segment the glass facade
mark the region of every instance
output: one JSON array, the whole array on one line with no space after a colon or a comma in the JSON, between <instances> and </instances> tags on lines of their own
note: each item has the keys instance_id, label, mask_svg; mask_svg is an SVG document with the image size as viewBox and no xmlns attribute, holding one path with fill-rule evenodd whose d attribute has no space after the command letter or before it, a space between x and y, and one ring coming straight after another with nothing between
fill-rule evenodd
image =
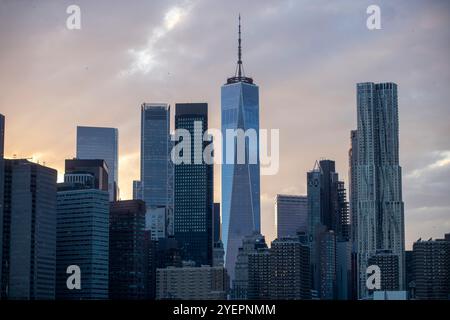
<instances>
[{"instance_id":1,"label":"glass facade","mask_svg":"<svg viewBox=\"0 0 450 320\"><path fill-rule=\"evenodd\" d=\"M57 174L56 170L23 160L5 160L4 208L3 225L2 292L2 298L11 299L28 300L55 299L56 240L56 184Z\"/></svg>"},{"instance_id":2,"label":"glass facade","mask_svg":"<svg viewBox=\"0 0 450 320\"><path fill-rule=\"evenodd\" d=\"M260 176L259 153L259 88L245 78L232 78L221 88L221 114L223 142L222 187L222 238L225 250L225 263L231 279L234 279L234 267L239 247L242 243L243 238L250 235L255 231L260 233ZM250 139L246 138L245 145L246 162L242 164L232 163L226 163L227 157L227 144L234 146L230 150L236 150L236 138L232 141L227 141L227 129L241 129L245 131L254 128L258 142L252 144ZM248 160L253 156L257 159L256 163L251 164ZM236 161L236 151L234 157Z\"/></svg>"},{"instance_id":3,"label":"glass facade","mask_svg":"<svg viewBox=\"0 0 450 320\"><path fill-rule=\"evenodd\" d=\"M194 164L194 150L196 149L194 139L191 139L191 164L184 163L175 165L175 237L178 241L181 249L183 260L192 260L198 265L212 265L213 237L212 227L213 205L213 168L212 164L206 164L203 158L200 164ZM176 104L175 123L176 129L184 129L190 132L192 138L195 135L202 137L208 126L207 103ZM200 122L201 126L195 127L202 132L194 133L195 122ZM210 143L204 140L201 145L201 151Z\"/></svg>"},{"instance_id":4,"label":"glass facade","mask_svg":"<svg viewBox=\"0 0 450 320\"><path fill-rule=\"evenodd\" d=\"M105 160L107 164L109 177L108 178L108 187L110 195L110 201L115 201L118 197L118 129L114 128L91 127L79 126L77 128L77 144L76 157L79 159L98 159Z\"/></svg>"},{"instance_id":5,"label":"glass facade","mask_svg":"<svg viewBox=\"0 0 450 320\"><path fill-rule=\"evenodd\" d=\"M163 233L173 235L173 165L170 156L172 145L170 138L170 106L166 104L155 104L145 103L141 105L141 180L133 183L133 189L134 199L141 199L146 203L147 209L147 221L151 216L150 212L154 209L163 207L166 208L166 216L163 228L166 229Z\"/></svg>"},{"instance_id":6,"label":"glass facade","mask_svg":"<svg viewBox=\"0 0 450 320\"><path fill-rule=\"evenodd\" d=\"M57 196L57 257L56 298L67 300L94 299L108 299L108 285L109 269L108 265L109 253L109 192L96 189L87 189L81 186L61 187L66 184L60 184ZM76 265L80 267L81 273L81 290L69 290L66 285L67 276L66 270L69 265Z\"/></svg>"},{"instance_id":7,"label":"glass facade","mask_svg":"<svg viewBox=\"0 0 450 320\"><path fill-rule=\"evenodd\" d=\"M146 103L141 106L141 186L142 198L148 207L166 206L170 203L172 196L171 184L169 180L170 158L171 147L170 136L170 106L166 104L148 104Z\"/></svg>"}]
</instances>

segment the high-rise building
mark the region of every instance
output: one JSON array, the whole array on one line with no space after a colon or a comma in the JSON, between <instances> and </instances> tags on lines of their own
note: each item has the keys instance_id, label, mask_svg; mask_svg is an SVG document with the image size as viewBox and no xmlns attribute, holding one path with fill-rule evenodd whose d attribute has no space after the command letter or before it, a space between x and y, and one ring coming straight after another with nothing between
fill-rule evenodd
<instances>
[{"instance_id":1,"label":"high-rise building","mask_svg":"<svg viewBox=\"0 0 450 320\"><path fill-rule=\"evenodd\" d=\"M148 211L152 209L165 207L167 215L165 229L165 233L173 235L173 211L174 191L173 186L174 170L171 158L172 143L170 133L170 105L162 103L143 103L141 106L141 158L140 181L133 181L133 193L135 199L142 199L145 203ZM152 218L150 214L146 218Z\"/></svg>"},{"instance_id":2,"label":"high-rise building","mask_svg":"<svg viewBox=\"0 0 450 320\"><path fill-rule=\"evenodd\" d=\"M312 285L313 290L319 299L336 299L339 292L342 299L345 292L347 292L350 280L345 270L350 270L351 266L351 260L348 260L348 253L345 248L350 246L350 220L345 187L343 182L339 180L338 174L335 170L335 162L331 160L322 160L315 163L313 170L307 173L307 184L309 215L308 229L311 251ZM341 272L338 279L337 272ZM344 255L338 258L338 254ZM337 288L338 284L341 288Z\"/></svg>"},{"instance_id":3,"label":"high-rise building","mask_svg":"<svg viewBox=\"0 0 450 320\"><path fill-rule=\"evenodd\" d=\"M249 273L249 254L256 252L259 248L260 249L268 248L264 237L259 233L255 231L253 234L244 237L241 245L239 248L234 270L235 278L232 284L231 297L233 299L244 300L248 299Z\"/></svg>"},{"instance_id":4,"label":"high-rise building","mask_svg":"<svg viewBox=\"0 0 450 320\"><path fill-rule=\"evenodd\" d=\"M141 200L122 201L112 202L110 206L110 219L109 282L110 283L109 290L110 299L144 299L147 295L147 290L145 280L147 280L147 261L145 226L145 216L146 208L145 203Z\"/></svg>"},{"instance_id":5,"label":"high-rise building","mask_svg":"<svg viewBox=\"0 0 450 320\"><path fill-rule=\"evenodd\" d=\"M107 184L105 189L95 188L88 179L86 184L80 182L67 182L58 184L57 201L57 231L56 254L56 299L66 300L108 299L109 255L109 195ZM79 266L81 275L81 289L69 289L66 284L68 276L67 268L73 265ZM102 159L98 166L100 170L104 162Z\"/></svg>"},{"instance_id":6,"label":"high-rise building","mask_svg":"<svg viewBox=\"0 0 450 320\"><path fill-rule=\"evenodd\" d=\"M446 239L430 239L425 241L420 239L413 244L413 267L415 287L415 299L434 300L446 300L450 299L450 240L446 234Z\"/></svg>"},{"instance_id":7,"label":"high-rise building","mask_svg":"<svg viewBox=\"0 0 450 320\"><path fill-rule=\"evenodd\" d=\"M1 291L2 298L26 300L55 299L56 237L56 188L57 172L53 169L21 159L5 160L3 231L2 276Z\"/></svg>"},{"instance_id":8,"label":"high-rise building","mask_svg":"<svg viewBox=\"0 0 450 320\"><path fill-rule=\"evenodd\" d=\"M212 265L213 239L212 225L213 209L213 166L203 158L203 152L210 142L201 139L208 128L208 105L204 103L182 103L176 104L175 121L176 130L183 129L187 131L192 138L189 145L187 141L183 140L177 143L187 144L186 150L181 150L186 161L175 165L175 207L174 218L175 236L180 246L183 260L192 260L198 265Z\"/></svg>"},{"instance_id":9,"label":"high-rise building","mask_svg":"<svg viewBox=\"0 0 450 320\"><path fill-rule=\"evenodd\" d=\"M156 286L156 299L199 300L225 300L226 298L229 286L229 279L226 271L224 267L217 267L203 266L199 267L191 266L184 266L180 268L174 267L161 268L157 269Z\"/></svg>"},{"instance_id":10,"label":"high-rise building","mask_svg":"<svg viewBox=\"0 0 450 320\"><path fill-rule=\"evenodd\" d=\"M278 300L286 300L311 299L310 257L310 249L307 243L303 243L299 237L287 237L277 239L272 242L270 250L270 265L271 271L270 294L271 299Z\"/></svg>"},{"instance_id":11,"label":"high-rise building","mask_svg":"<svg viewBox=\"0 0 450 320\"><path fill-rule=\"evenodd\" d=\"M3 193L4 185L4 141L5 123L5 119L4 115L0 114L0 299L1 297L2 271L2 255L3 249L2 251L3 245L3 217L4 197Z\"/></svg>"},{"instance_id":12,"label":"high-rise building","mask_svg":"<svg viewBox=\"0 0 450 320\"><path fill-rule=\"evenodd\" d=\"M351 146L349 152L349 203L351 226L351 230L352 250L356 253L357 237L357 229L358 231L357 222L357 190L358 192L357 183L357 169L356 171L358 157L357 156L358 147L357 140L357 130L352 130L350 135L351 141Z\"/></svg>"},{"instance_id":13,"label":"high-rise building","mask_svg":"<svg viewBox=\"0 0 450 320\"><path fill-rule=\"evenodd\" d=\"M366 286L368 261L373 256L379 251L388 250L394 255L398 256L398 267L398 284L399 290L404 290L404 205L402 199L402 187L401 168L399 164L399 131L397 89L397 85L393 83L358 83L357 88L357 131L356 136L357 146L356 151L357 155L356 166L357 210L356 208L357 220L358 280L358 298L364 298L368 296L368 290Z\"/></svg>"},{"instance_id":14,"label":"high-rise building","mask_svg":"<svg viewBox=\"0 0 450 320\"><path fill-rule=\"evenodd\" d=\"M253 79L245 76L242 62L241 47L241 31L239 18L238 58L235 76L228 79L221 89L221 122L223 141L222 190L222 239L225 250L225 265L230 274L230 280L234 279L234 268L239 248L244 237L250 235L255 231L260 233L260 173L259 150L259 87L253 83ZM227 132L238 133L231 137L227 138ZM240 144L238 129L246 133L241 135Z\"/></svg>"},{"instance_id":15,"label":"high-rise building","mask_svg":"<svg viewBox=\"0 0 450 320\"><path fill-rule=\"evenodd\" d=\"M105 160L108 168L108 188L110 195L110 201L114 201L119 198L118 179L118 129L114 128L93 127L77 126L77 133L76 156L79 159L97 159Z\"/></svg>"},{"instance_id":16,"label":"high-rise building","mask_svg":"<svg viewBox=\"0 0 450 320\"><path fill-rule=\"evenodd\" d=\"M307 196L287 195L282 195L278 194L276 198L275 209L276 214L275 221L278 239L279 238L291 236L296 236L298 232L307 232L308 228L308 201Z\"/></svg>"},{"instance_id":17,"label":"high-rise building","mask_svg":"<svg viewBox=\"0 0 450 320\"><path fill-rule=\"evenodd\" d=\"M64 182L69 183L73 183L85 185L90 185L91 188L105 191L109 191L108 181L109 177L109 170L105 160L99 159L66 159L65 162L65 169Z\"/></svg>"},{"instance_id":18,"label":"high-rise building","mask_svg":"<svg viewBox=\"0 0 450 320\"><path fill-rule=\"evenodd\" d=\"M357 214L357 172L356 168L357 164L357 130L352 130L350 134L350 147L348 157L349 155L349 170L348 174L349 188L349 205L351 229L351 245L352 249L351 254L351 271L350 280L351 284L350 293L350 297L352 300L356 300L358 296L358 277L359 277L357 265L357 232L358 228L357 219L358 215Z\"/></svg>"},{"instance_id":19,"label":"high-rise building","mask_svg":"<svg viewBox=\"0 0 450 320\"><path fill-rule=\"evenodd\" d=\"M317 227L315 237L314 247L311 248L315 251L316 258L317 260L313 262L313 266L317 269L318 277L317 276L318 285L316 288L319 298L323 300L332 300L336 298L336 236L334 231L326 228L326 227L322 225Z\"/></svg>"}]
</instances>

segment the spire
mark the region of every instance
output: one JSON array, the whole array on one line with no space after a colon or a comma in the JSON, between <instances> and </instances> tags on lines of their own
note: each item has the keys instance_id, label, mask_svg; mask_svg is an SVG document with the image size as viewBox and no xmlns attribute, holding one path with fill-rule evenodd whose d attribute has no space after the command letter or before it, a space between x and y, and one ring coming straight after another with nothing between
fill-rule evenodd
<instances>
[{"instance_id":1,"label":"spire","mask_svg":"<svg viewBox=\"0 0 450 320\"><path fill-rule=\"evenodd\" d=\"M239 78L242 77L243 73L242 62L242 57L241 38L241 17L239 13L239 18L238 37L238 64L237 66L238 70L237 75Z\"/></svg>"},{"instance_id":2,"label":"spire","mask_svg":"<svg viewBox=\"0 0 450 320\"><path fill-rule=\"evenodd\" d=\"M245 76L245 74L242 59L242 49L241 28L241 16L239 13L238 24L238 59L234 77L228 78L227 81L228 84L232 83L243 82L253 84L253 79L250 78Z\"/></svg>"}]
</instances>

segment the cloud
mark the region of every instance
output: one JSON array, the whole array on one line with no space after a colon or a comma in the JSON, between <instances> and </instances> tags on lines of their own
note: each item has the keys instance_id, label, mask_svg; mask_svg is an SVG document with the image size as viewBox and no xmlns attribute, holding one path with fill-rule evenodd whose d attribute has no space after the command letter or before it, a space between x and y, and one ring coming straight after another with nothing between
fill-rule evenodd
<instances>
[{"instance_id":1,"label":"cloud","mask_svg":"<svg viewBox=\"0 0 450 320\"><path fill-rule=\"evenodd\" d=\"M129 49L128 53L131 57L132 61L128 69L121 71L119 75L122 76L131 76L137 73L140 73L145 75L154 70L158 65L162 64L164 59L161 55L160 45L173 29L177 27L186 17L193 6L191 2L186 2L182 5L176 5L169 8L166 12L162 23L158 26L154 27L148 40L145 46L139 49L133 48Z\"/></svg>"}]
</instances>

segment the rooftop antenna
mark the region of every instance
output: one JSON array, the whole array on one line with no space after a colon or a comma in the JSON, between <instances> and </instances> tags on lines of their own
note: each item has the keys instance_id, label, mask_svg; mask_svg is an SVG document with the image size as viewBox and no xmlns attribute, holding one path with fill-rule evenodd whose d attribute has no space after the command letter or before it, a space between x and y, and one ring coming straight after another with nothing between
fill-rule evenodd
<instances>
[{"instance_id":1,"label":"rooftop antenna","mask_svg":"<svg viewBox=\"0 0 450 320\"><path fill-rule=\"evenodd\" d=\"M239 13L238 24L238 52L237 71L237 76L238 78L242 78L244 76L244 72L242 60L242 49L241 42L242 44L241 33L241 16Z\"/></svg>"}]
</instances>

